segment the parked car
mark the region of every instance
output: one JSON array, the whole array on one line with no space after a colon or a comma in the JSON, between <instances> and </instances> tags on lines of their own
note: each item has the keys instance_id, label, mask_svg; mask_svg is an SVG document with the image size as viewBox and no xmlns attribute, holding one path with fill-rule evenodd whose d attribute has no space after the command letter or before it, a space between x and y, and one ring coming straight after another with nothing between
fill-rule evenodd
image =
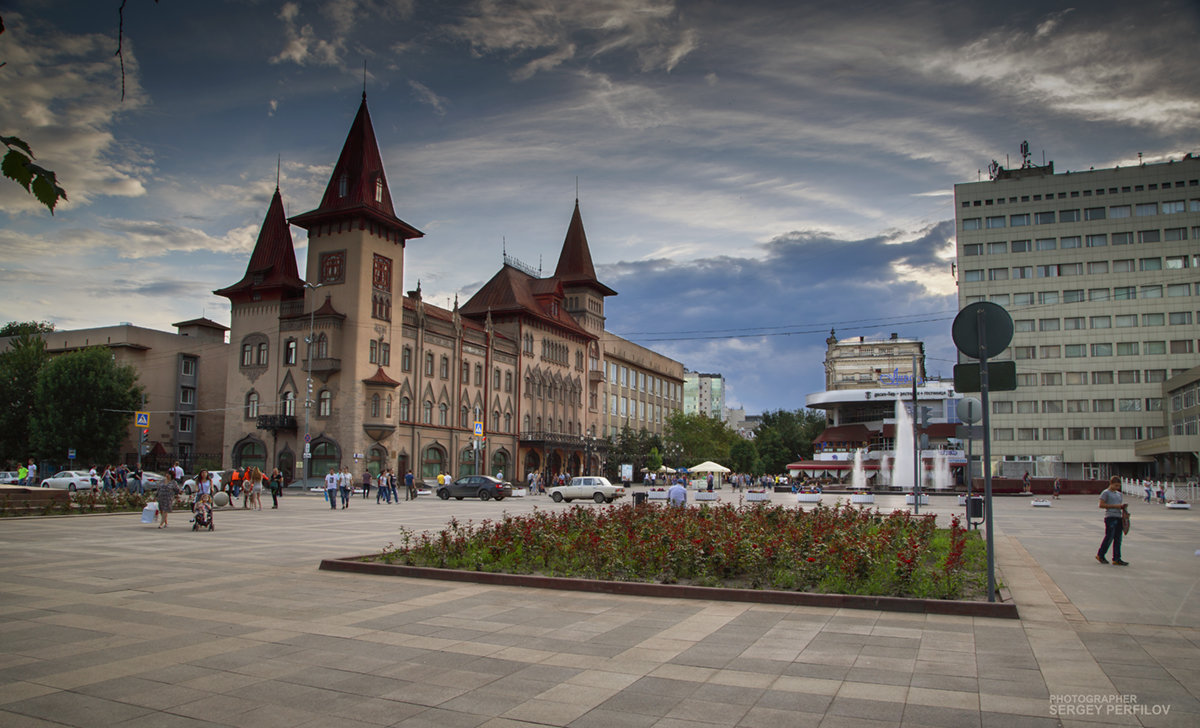
<instances>
[{"instance_id":1,"label":"parked car","mask_svg":"<svg viewBox=\"0 0 1200 728\"><path fill-rule=\"evenodd\" d=\"M452 497L461 500L465 497L476 497L485 501L493 498L499 500L512 495L512 488L511 484L486 475L472 475L461 477L453 482L437 487L436 495L444 501Z\"/></svg>"},{"instance_id":2,"label":"parked car","mask_svg":"<svg viewBox=\"0 0 1200 728\"><path fill-rule=\"evenodd\" d=\"M606 477L592 476L580 476L571 478L570 484L548 488L547 492L555 502L569 502L575 499L590 499L598 503L611 503L615 499L625 496L625 489L620 486L615 486Z\"/></svg>"},{"instance_id":3,"label":"parked car","mask_svg":"<svg viewBox=\"0 0 1200 728\"><path fill-rule=\"evenodd\" d=\"M60 471L52 476L41 481L41 487L45 488L66 489L72 492L79 490L91 490L91 477L88 471Z\"/></svg>"},{"instance_id":4,"label":"parked car","mask_svg":"<svg viewBox=\"0 0 1200 728\"><path fill-rule=\"evenodd\" d=\"M17 471L0 471L0 484L13 485L19 485L20 483Z\"/></svg>"}]
</instances>

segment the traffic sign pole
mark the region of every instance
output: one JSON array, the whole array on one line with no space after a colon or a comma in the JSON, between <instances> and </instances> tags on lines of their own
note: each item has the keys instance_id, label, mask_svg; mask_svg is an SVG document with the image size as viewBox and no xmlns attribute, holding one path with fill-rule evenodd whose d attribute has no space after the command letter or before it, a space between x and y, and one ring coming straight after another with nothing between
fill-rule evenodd
<instances>
[{"instance_id":1,"label":"traffic sign pole","mask_svg":"<svg viewBox=\"0 0 1200 728\"><path fill-rule=\"evenodd\" d=\"M981 308L976 310L976 316L978 328L978 345L980 364L980 390L982 409L982 425L984 429L983 448L986 553L987 557L987 590L989 602L995 602L995 571L993 523L992 509L993 503L991 463L990 458L990 429L988 371L988 349L986 335L986 320L985 311Z\"/></svg>"}]
</instances>

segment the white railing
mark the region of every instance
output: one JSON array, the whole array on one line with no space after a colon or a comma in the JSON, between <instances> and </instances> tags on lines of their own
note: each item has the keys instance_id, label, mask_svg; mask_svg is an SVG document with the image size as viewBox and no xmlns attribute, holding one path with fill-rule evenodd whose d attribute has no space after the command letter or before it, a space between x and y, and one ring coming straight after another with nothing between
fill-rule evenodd
<instances>
[{"instance_id":1,"label":"white railing","mask_svg":"<svg viewBox=\"0 0 1200 728\"><path fill-rule=\"evenodd\" d=\"M1178 500L1184 500L1190 503L1195 501L1200 492L1200 485L1194 482L1183 484L1165 481L1140 480L1136 479L1121 479L1121 490L1123 494L1142 501L1146 500L1146 486L1150 487L1150 494L1149 498L1151 503L1160 503L1158 495L1161 489L1167 501Z\"/></svg>"}]
</instances>

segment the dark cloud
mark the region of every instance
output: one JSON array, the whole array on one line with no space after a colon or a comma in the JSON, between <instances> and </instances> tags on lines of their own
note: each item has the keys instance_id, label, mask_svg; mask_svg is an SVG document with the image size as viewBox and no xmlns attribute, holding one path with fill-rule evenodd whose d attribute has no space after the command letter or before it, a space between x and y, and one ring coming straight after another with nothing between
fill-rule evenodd
<instances>
[{"instance_id":1,"label":"dark cloud","mask_svg":"<svg viewBox=\"0 0 1200 728\"><path fill-rule=\"evenodd\" d=\"M952 243L953 221L944 221L913 240L895 241L883 236L847 241L812 231L785 234L760 247L761 257L723 256L680 263L658 260L601 266L598 276L621 293L607 302L608 329L673 357L694 370L724 373L732 400L754 410L803 407L804 395L824 388L821 365L830 328L836 328L840 339L852 336L885 337L891 334L924 339L935 359L951 359L948 331L956 304L949 262L939 257ZM948 368L931 362L930 369Z\"/></svg>"}]
</instances>

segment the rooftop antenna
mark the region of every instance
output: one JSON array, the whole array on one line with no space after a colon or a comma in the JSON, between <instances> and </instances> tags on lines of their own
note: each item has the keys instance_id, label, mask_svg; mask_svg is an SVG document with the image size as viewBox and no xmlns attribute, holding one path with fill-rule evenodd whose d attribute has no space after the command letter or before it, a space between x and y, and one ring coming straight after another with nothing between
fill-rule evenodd
<instances>
[{"instance_id":1,"label":"rooftop antenna","mask_svg":"<svg viewBox=\"0 0 1200 728\"><path fill-rule=\"evenodd\" d=\"M364 58L363 65L363 89L362 96L364 102L366 99L367 73L367 64Z\"/></svg>"},{"instance_id":2,"label":"rooftop antenna","mask_svg":"<svg viewBox=\"0 0 1200 728\"><path fill-rule=\"evenodd\" d=\"M575 193L576 191L575 197L577 203L579 199L579 179L578 174L575 179Z\"/></svg>"},{"instance_id":3,"label":"rooftop antenna","mask_svg":"<svg viewBox=\"0 0 1200 728\"><path fill-rule=\"evenodd\" d=\"M542 276L542 256L540 253L539 255L538 277L541 278Z\"/></svg>"},{"instance_id":4,"label":"rooftop antenna","mask_svg":"<svg viewBox=\"0 0 1200 728\"><path fill-rule=\"evenodd\" d=\"M276 190L278 190L280 181L281 161L281 154L277 156L277 169Z\"/></svg>"}]
</instances>

